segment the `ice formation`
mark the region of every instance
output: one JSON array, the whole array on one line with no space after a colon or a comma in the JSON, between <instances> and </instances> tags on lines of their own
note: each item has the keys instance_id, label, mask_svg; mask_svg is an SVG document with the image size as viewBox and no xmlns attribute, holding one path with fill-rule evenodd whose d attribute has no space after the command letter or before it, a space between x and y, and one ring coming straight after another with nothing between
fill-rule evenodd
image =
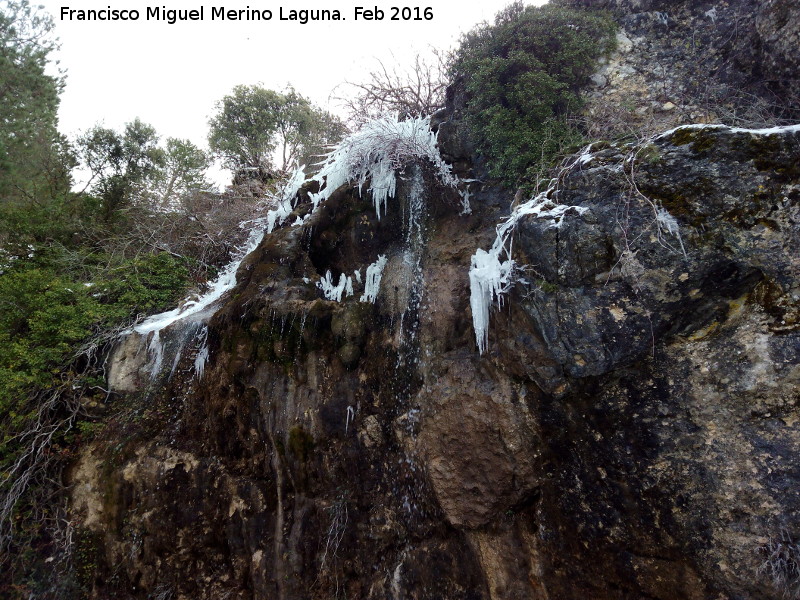
<instances>
[{"instance_id":1,"label":"ice formation","mask_svg":"<svg viewBox=\"0 0 800 600\"><path fill-rule=\"evenodd\" d=\"M320 191L309 195L313 211L342 185L356 183L360 188L370 179L369 193L372 197L378 218L385 214L388 198L394 197L397 183L397 170L414 160L427 160L433 165L436 176L443 185L456 187L459 181L441 157L436 144L436 134L431 131L429 116L399 121L398 116L384 116L368 122L360 129L343 140L326 155L317 174L308 180L319 183ZM296 202L296 193L305 182L304 167L299 167L277 198L278 206L267 214L267 232L271 232L276 225L282 224L291 213ZM303 223L300 219L295 225Z\"/></svg>"},{"instance_id":2,"label":"ice formation","mask_svg":"<svg viewBox=\"0 0 800 600\"><path fill-rule=\"evenodd\" d=\"M462 205L461 215L468 215L472 213L470 202L471 194L467 188L461 193Z\"/></svg>"},{"instance_id":3,"label":"ice formation","mask_svg":"<svg viewBox=\"0 0 800 600\"><path fill-rule=\"evenodd\" d=\"M338 302L340 302L344 295L353 296L352 278L347 276L342 273L337 284L333 283L331 271L329 269L317 284L317 288L321 289L326 299Z\"/></svg>"},{"instance_id":4,"label":"ice formation","mask_svg":"<svg viewBox=\"0 0 800 600\"><path fill-rule=\"evenodd\" d=\"M379 255L378 260L368 266L366 272L366 279L364 292L360 299L361 302L369 302L374 303L377 297L379 291L383 270L386 264L387 260L385 255Z\"/></svg>"},{"instance_id":5,"label":"ice formation","mask_svg":"<svg viewBox=\"0 0 800 600\"><path fill-rule=\"evenodd\" d=\"M369 192L372 197L378 219L386 209L387 199L394 196L396 189L396 171L413 160L428 160L434 167L436 176L443 185L454 187L458 184L458 178L452 174L450 167L440 156L436 143L436 134L430 130L430 117L423 117L401 121L395 116L386 116L367 122L360 130L346 138L326 156L321 165L321 169L313 179L321 185L321 191L310 195L314 208L321 202L327 200L336 189L347 183L355 183L360 187L370 180Z\"/></svg>"},{"instance_id":6,"label":"ice formation","mask_svg":"<svg viewBox=\"0 0 800 600\"><path fill-rule=\"evenodd\" d=\"M549 221L549 227L560 228L567 214L581 214L587 210L585 207L561 205L554 203L549 196L555 188L551 186L548 190L517 206L505 222L498 226L496 239L489 251L478 249L472 257L469 274L470 284L470 304L473 316L473 325L479 352L483 355L488 343L489 310L492 304L502 305L503 296L514 283L515 262L512 257L513 232L519 220L524 216L531 216Z\"/></svg>"},{"instance_id":7,"label":"ice formation","mask_svg":"<svg viewBox=\"0 0 800 600\"><path fill-rule=\"evenodd\" d=\"M344 184L356 184L361 188L370 180L368 191L372 198L378 218L386 212L388 198L395 196L398 170L413 161L427 161L432 164L435 175L444 186L456 187L460 182L441 157L436 144L436 134L431 131L429 117L402 120L387 116L370 121L331 150L320 164L320 170L311 179L306 179L304 166L299 166L282 188L273 198L274 206L264 218L250 223L251 231L248 241L235 258L209 286L209 290L198 298L187 301L175 309L151 316L131 329L149 339L147 349L150 360L150 371L154 376L161 367L164 350L160 331L176 322L198 323L206 319L211 306L236 284L236 272L244 257L256 248L265 235L284 223L293 211L297 201L297 192L309 180L319 184L319 191L309 195L312 203L312 212L336 190ZM316 283L327 299L339 301L344 297L354 295L352 277L341 274L336 284L329 272ZM386 258L382 255L367 268L361 301L375 302ZM195 370L201 377L208 350L203 346L196 357ZM462 199L464 212L468 212L468 195ZM361 283L361 270L354 273L357 282ZM298 217L293 224L300 225L306 221Z\"/></svg>"},{"instance_id":8,"label":"ice formation","mask_svg":"<svg viewBox=\"0 0 800 600\"><path fill-rule=\"evenodd\" d=\"M267 212L267 233L271 233L274 229L276 225L280 225L292 212L298 191L306 180L305 171L305 165L299 166L280 191L276 198L277 202L277 207ZM300 222L294 222L295 225L303 223L301 219Z\"/></svg>"},{"instance_id":9,"label":"ice formation","mask_svg":"<svg viewBox=\"0 0 800 600\"><path fill-rule=\"evenodd\" d=\"M246 256L256 248L263 238L263 218L239 226L250 226L251 230L247 242L239 251L235 260L228 264L214 281L210 285L208 291L197 299L190 300L175 309L150 316L132 329L142 335L161 330L175 322L200 313L235 285L237 269Z\"/></svg>"},{"instance_id":10,"label":"ice formation","mask_svg":"<svg viewBox=\"0 0 800 600\"><path fill-rule=\"evenodd\" d=\"M736 133L747 133L753 135L764 135L779 134L785 132L793 133L800 132L800 124L784 126L780 126L758 129L753 129L734 127L721 124L713 124L697 123L695 124L681 125L657 135L654 139L657 140L666 138L679 131L695 129L718 130L724 130Z\"/></svg>"},{"instance_id":11,"label":"ice formation","mask_svg":"<svg viewBox=\"0 0 800 600\"><path fill-rule=\"evenodd\" d=\"M154 330L147 347L148 354L151 359L148 365L148 371L151 377L155 377L160 371L163 360L164 348L160 338L160 330Z\"/></svg>"},{"instance_id":12,"label":"ice formation","mask_svg":"<svg viewBox=\"0 0 800 600\"><path fill-rule=\"evenodd\" d=\"M207 363L209 356L209 351L207 337L208 339L208 327L204 325L196 338L200 345L200 347L195 358L194 364L195 374L198 379L202 379L204 374L205 364Z\"/></svg>"},{"instance_id":13,"label":"ice formation","mask_svg":"<svg viewBox=\"0 0 800 600\"><path fill-rule=\"evenodd\" d=\"M309 195L312 203L312 212L344 184L357 184L361 190L369 179L368 192L372 198L378 219L386 212L388 199L395 196L397 184L397 171L412 161L428 161L434 168L434 173L441 184L455 188L460 182L440 156L436 143L436 134L431 131L429 116L400 121L396 116L385 116L368 122L358 131L346 138L328 154L320 164L320 171L310 180L319 183L320 191ZM345 294L352 295L352 278L341 274L337 284L333 283L333 275L329 272L316 283L327 299L340 301ZM376 262L367 267L364 293L359 299L363 302L375 302L387 257L381 255ZM292 210L292 198L284 197L283 201L274 212L275 216L270 220L270 224L282 223ZM462 195L462 213L469 213L469 195ZM362 283L359 269L354 274L358 283ZM288 188L299 189L301 183Z\"/></svg>"},{"instance_id":14,"label":"ice formation","mask_svg":"<svg viewBox=\"0 0 800 600\"><path fill-rule=\"evenodd\" d=\"M678 222L664 207L656 207L656 219L660 230L668 233L678 240L683 255L686 256L686 252L682 240Z\"/></svg>"},{"instance_id":15,"label":"ice formation","mask_svg":"<svg viewBox=\"0 0 800 600\"><path fill-rule=\"evenodd\" d=\"M207 292L198 298L186 301L177 308L151 316L122 334L137 333L149 339L146 347L149 360L147 372L154 378L160 373L165 351L161 331L179 321L183 321L188 325L207 320L213 304L235 285L238 267L247 255L255 249L263 238L265 219L259 219L242 223L239 227L248 227L250 231L247 242L239 250L234 260L226 266L215 280L211 283ZM182 344L173 360L177 361L182 351Z\"/></svg>"}]
</instances>

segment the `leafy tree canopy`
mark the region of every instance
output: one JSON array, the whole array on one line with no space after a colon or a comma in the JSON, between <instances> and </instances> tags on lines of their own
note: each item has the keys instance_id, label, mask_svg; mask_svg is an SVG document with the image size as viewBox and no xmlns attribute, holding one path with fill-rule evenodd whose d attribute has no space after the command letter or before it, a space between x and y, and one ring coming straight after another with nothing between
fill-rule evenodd
<instances>
[{"instance_id":1,"label":"leafy tree canopy","mask_svg":"<svg viewBox=\"0 0 800 600\"><path fill-rule=\"evenodd\" d=\"M212 186L206 178L206 174L211 164L211 156L186 139L168 138L163 146L159 144L159 137L153 127L136 119L126 125L122 133L100 126L95 126L76 141L82 161L91 175L87 186L101 202L101 213L103 222L110 223L121 215L120 211L135 205L158 211L175 210L183 199L194 192L211 190Z\"/></svg>"},{"instance_id":2,"label":"leafy tree canopy","mask_svg":"<svg viewBox=\"0 0 800 600\"><path fill-rule=\"evenodd\" d=\"M250 86L240 85L218 103L216 115L210 120L209 146L216 155L222 158L224 166L237 173L251 171L263 176L275 170L286 171L304 160L308 160L314 152L340 138L346 130L340 120L333 115L314 106L310 101L291 89L285 92L278 92L256 85Z\"/></svg>"},{"instance_id":3,"label":"leafy tree canopy","mask_svg":"<svg viewBox=\"0 0 800 600\"><path fill-rule=\"evenodd\" d=\"M175 138L167 138L164 149L163 167L158 171L155 179L154 204L163 210L176 207L182 199L194 191L207 191L213 187L206 177L207 172L211 164L211 156L188 140Z\"/></svg>"},{"instance_id":4,"label":"leafy tree canopy","mask_svg":"<svg viewBox=\"0 0 800 600\"><path fill-rule=\"evenodd\" d=\"M57 133L57 112L63 80L45 73L49 55L57 45L51 35L52 20L31 7L27 0L4 0L0 5L0 241L8 238L29 240L40 235L44 220L61 211L70 184L69 171L74 164L66 140Z\"/></svg>"},{"instance_id":5,"label":"leafy tree canopy","mask_svg":"<svg viewBox=\"0 0 800 600\"><path fill-rule=\"evenodd\" d=\"M110 222L119 209L131 204L134 197L149 181L154 174L164 163L164 153L158 145L159 139L153 127L137 119L126 125L123 133L97 125L79 138L77 142L83 162L91 173L90 185L92 190L102 201L102 218L104 222Z\"/></svg>"}]
</instances>

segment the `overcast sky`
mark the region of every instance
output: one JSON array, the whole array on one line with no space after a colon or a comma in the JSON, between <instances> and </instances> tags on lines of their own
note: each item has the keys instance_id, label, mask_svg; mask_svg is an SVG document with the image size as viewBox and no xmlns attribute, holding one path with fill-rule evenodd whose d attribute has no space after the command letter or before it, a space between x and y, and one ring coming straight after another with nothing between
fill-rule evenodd
<instances>
[{"instance_id":1,"label":"overcast sky","mask_svg":"<svg viewBox=\"0 0 800 600\"><path fill-rule=\"evenodd\" d=\"M428 0L420 4L394 2L362 3L357 0L306 3L286 2L174 0L161 3L136 0L121 3L110 0L38 0L55 20L55 33L61 41L60 66L67 71L67 84L60 103L60 130L70 136L99 122L116 129L137 117L153 125L161 136L182 137L205 146L207 123L216 102L238 84L261 84L277 91L289 84L319 105L336 112L336 102L329 99L334 88L346 80L360 81L377 59L402 63L417 50L424 50L430 45L446 49L456 44L460 35L482 20L492 20L495 13L508 4L510 0L485 0L476 2ZM84 21L61 19L62 6L77 9L108 9L139 9L139 21ZM185 9L204 7L204 21L170 23L146 20L146 6ZM272 10L272 20L259 22L210 20L212 7L231 9L252 8ZM345 20L306 23L279 20L281 5L285 16L291 9L338 9ZM431 7L434 19L418 21L391 21L391 6ZM379 7L385 12L383 21L355 20L355 6Z\"/></svg>"}]
</instances>

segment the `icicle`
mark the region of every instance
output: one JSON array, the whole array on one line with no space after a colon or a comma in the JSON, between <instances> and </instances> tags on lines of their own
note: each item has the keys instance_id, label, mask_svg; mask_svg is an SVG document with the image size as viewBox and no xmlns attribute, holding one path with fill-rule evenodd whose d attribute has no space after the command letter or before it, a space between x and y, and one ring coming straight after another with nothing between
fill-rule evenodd
<instances>
[{"instance_id":1,"label":"icicle","mask_svg":"<svg viewBox=\"0 0 800 600\"><path fill-rule=\"evenodd\" d=\"M387 262L386 255L379 255L378 260L368 266L366 272L366 280L364 292L360 299L361 302L369 302L374 303L379 292L380 284L383 270Z\"/></svg>"},{"instance_id":2,"label":"icicle","mask_svg":"<svg viewBox=\"0 0 800 600\"><path fill-rule=\"evenodd\" d=\"M388 198L395 196L397 182L396 171L413 160L427 160L433 164L437 178L444 186L457 187L459 180L440 156L436 143L436 134L431 131L429 116L401 121L396 116L379 118L368 122L359 130L345 139L327 155L321 164L321 169L312 180L318 182L321 188L318 193L310 195L314 210L342 185L352 183L362 186L369 180L371 185L367 191L371 194L378 219L386 212Z\"/></svg>"},{"instance_id":3,"label":"icicle","mask_svg":"<svg viewBox=\"0 0 800 600\"><path fill-rule=\"evenodd\" d=\"M498 226L496 239L489 251L478 249L472 258L469 274L470 282L470 303L473 315L473 323L478 349L481 354L486 350L488 339L489 309L492 303L502 304L502 297L512 285L515 264L512 258L511 243L514 229L521 218L528 215L550 221L549 228L560 228L567 213L582 214L588 210L587 207L558 205L548 197L555 187L551 186L548 190L517 206L505 222Z\"/></svg>"},{"instance_id":4,"label":"icicle","mask_svg":"<svg viewBox=\"0 0 800 600\"><path fill-rule=\"evenodd\" d=\"M147 348L148 354L153 357L149 366L148 371L152 377L157 376L160 371L163 359L164 347L160 337L160 330L155 330L152 335Z\"/></svg>"},{"instance_id":5,"label":"icicle","mask_svg":"<svg viewBox=\"0 0 800 600\"><path fill-rule=\"evenodd\" d=\"M348 277L343 274L340 275L338 284L334 285L332 279L332 275L329 269L316 285L321 290L326 299L338 302L341 302L342 297L345 293L349 296L353 295L352 278Z\"/></svg>"},{"instance_id":6,"label":"icicle","mask_svg":"<svg viewBox=\"0 0 800 600\"><path fill-rule=\"evenodd\" d=\"M462 191L461 190L460 194L462 201L462 209L459 215L468 215L472 213L470 202L471 192L467 189L466 189Z\"/></svg>"},{"instance_id":7,"label":"icicle","mask_svg":"<svg viewBox=\"0 0 800 600\"><path fill-rule=\"evenodd\" d=\"M656 217L659 229L668 233L677 239L685 258L687 255L683 243L678 222L664 207L658 207L656 210Z\"/></svg>"},{"instance_id":8,"label":"icicle","mask_svg":"<svg viewBox=\"0 0 800 600\"><path fill-rule=\"evenodd\" d=\"M502 294L506 292L511 283L511 279L514 268L514 261L510 258L502 262L499 257L500 252L486 251L478 249L471 259L471 265L469 273L470 285L470 302L477 345L481 354L485 351L488 341L489 308L493 301L501 302Z\"/></svg>"},{"instance_id":9,"label":"icicle","mask_svg":"<svg viewBox=\"0 0 800 600\"><path fill-rule=\"evenodd\" d=\"M209 349L207 343L208 331L208 327L204 326L198 335L197 338L200 344L200 348L195 358L194 365L195 374L198 379L202 379L204 373L204 369L209 357Z\"/></svg>"},{"instance_id":10,"label":"icicle","mask_svg":"<svg viewBox=\"0 0 800 600\"><path fill-rule=\"evenodd\" d=\"M172 366L170 370L169 379L171 379L175 372L179 363L181 357L182 351L182 347L180 347L174 356Z\"/></svg>"}]
</instances>

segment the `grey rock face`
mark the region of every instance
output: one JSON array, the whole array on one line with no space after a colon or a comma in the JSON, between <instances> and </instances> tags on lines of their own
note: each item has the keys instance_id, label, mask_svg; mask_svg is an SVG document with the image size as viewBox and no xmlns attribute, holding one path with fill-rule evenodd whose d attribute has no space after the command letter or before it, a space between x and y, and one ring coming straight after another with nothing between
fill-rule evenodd
<instances>
[{"instance_id":1,"label":"grey rock face","mask_svg":"<svg viewBox=\"0 0 800 600\"><path fill-rule=\"evenodd\" d=\"M610 137L621 135L647 136L677 125L701 122L758 127L767 124L785 124L800 120L800 101L796 92L798 67L798 4L790 0L759 2L747 0L689 2L684 0L622 0L600 1L562 0L563 4L611 9L621 28L617 51L603 63L593 79L596 85L586 92L588 125L593 137Z\"/></svg>"},{"instance_id":2,"label":"grey rock face","mask_svg":"<svg viewBox=\"0 0 800 600\"><path fill-rule=\"evenodd\" d=\"M796 96L800 58L797 49L800 45L800 7L797 3L786 0L768 0L760 4L756 18L756 26L762 48L762 72L765 78L778 83L785 94Z\"/></svg>"},{"instance_id":3,"label":"grey rock face","mask_svg":"<svg viewBox=\"0 0 800 600\"><path fill-rule=\"evenodd\" d=\"M520 338L539 338L540 350L559 363L564 378L553 377L552 368L526 370L545 390L549 386L560 399L540 404L541 434L550 453L542 456L558 484L543 487L541 527L554 527L559 538L582 540L572 546L582 560L555 561L550 572L563 568L570 575L548 589L558 597L577 598L575 581L595 581L583 591L599 597L626 597L596 590L597 581L637 582L638 594L668 598L714 597L715 589L728 597L776 598L786 591L771 574L770 555L783 537L796 540L798 499L790 480L799 439L794 425L800 358L800 333L796 318L798 291L798 174L792 166L800 159L800 129L761 134L711 127L679 129L639 148L597 152L597 158L575 164L564 173L555 195L560 202L589 209L579 216L576 211L556 230L550 222L530 218L520 224L520 244L539 279L520 292L519 307L535 324L534 333L524 332L517 316L496 339L497 361L519 354ZM683 244L659 225L658 210L668 206L676 218ZM587 281L586 263L613 265ZM676 587L667 593L656 582L666 578ZM546 270L535 261L552 261Z\"/></svg>"}]
</instances>

